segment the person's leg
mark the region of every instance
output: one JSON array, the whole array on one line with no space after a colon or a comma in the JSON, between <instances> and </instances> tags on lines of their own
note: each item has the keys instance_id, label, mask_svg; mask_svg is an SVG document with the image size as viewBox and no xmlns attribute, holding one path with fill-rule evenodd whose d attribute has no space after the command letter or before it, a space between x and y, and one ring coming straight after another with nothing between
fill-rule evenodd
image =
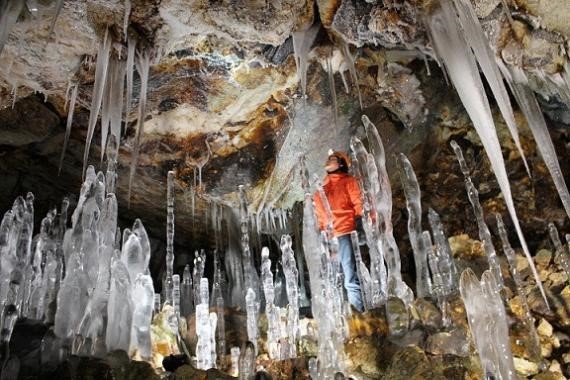
<instances>
[{"instance_id":1,"label":"person's leg","mask_svg":"<svg viewBox=\"0 0 570 380\"><path fill-rule=\"evenodd\" d=\"M355 259L350 235L343 235L338 238L339 246L339 256L342 269L344 276L344 286L346 290L349 303L360 312L364 311L364 308L362 300L361 290L357 273Z\"/></svg>"}]
</instances>

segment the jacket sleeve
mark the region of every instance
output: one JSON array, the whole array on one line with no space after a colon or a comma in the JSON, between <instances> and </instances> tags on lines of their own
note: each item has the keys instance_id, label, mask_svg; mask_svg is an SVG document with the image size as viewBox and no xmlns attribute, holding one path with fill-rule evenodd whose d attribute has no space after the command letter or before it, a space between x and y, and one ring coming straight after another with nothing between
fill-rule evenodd
<instances>
[{"instance_id":1,"label":"jacket sleeve","mask_svg":"<svg viewBox=\"0 0 570 380\"><path fill-rule=\"evenodd\" d=\"M321 231L324 231L326 226L326 214L323 203L321 199L319 192L315 192L313 196L314 206L318 224Z\"/></svg>"},{"instance_id":2,"label":"jacket sleeve","mask_svg":"<svg viewBox=\"0 0 570 380\"><path fill-rule=\"evenodd\" d=\"M353 177L347 182L347 191L355 212L355 216L363 216L363 204L361 191L357 180Z\"/></svg>"}]
</instances>

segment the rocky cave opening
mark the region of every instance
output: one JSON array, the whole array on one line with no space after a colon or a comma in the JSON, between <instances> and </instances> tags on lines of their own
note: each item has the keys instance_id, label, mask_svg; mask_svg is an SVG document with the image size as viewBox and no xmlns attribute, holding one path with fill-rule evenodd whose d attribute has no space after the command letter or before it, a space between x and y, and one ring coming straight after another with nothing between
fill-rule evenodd
<instances>
[{"instance_id":1,"label":"rocky cave opening","mask_svg":"<svg viewBox=\"0 0 570 380\"><path fill-rule=\"evenodd\" d=\"M568 1L486 0L75 0L0 0L0 379L485 379L564 379L570 376L570 199L566 183L570 173L570 117L569 10ZM332 184L334 175L350 179L358 194ZM330 156L349 172L329 171Z\"/></svg>"}]
</instances>

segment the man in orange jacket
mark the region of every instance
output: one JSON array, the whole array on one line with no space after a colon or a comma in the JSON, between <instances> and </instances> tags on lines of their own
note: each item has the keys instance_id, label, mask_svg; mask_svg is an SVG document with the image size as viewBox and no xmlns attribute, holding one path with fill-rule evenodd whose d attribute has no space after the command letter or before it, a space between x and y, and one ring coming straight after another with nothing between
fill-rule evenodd
<instances>
[{"instance_id":1,"label":"man in orange jacket","mask_svg":"<svg viewBox=\"0 0 570 380\"><path fill-rule=\"evenodd\" d=\"M350 161L346 153L337 151L330 154L326 162L325 169L327 173L323 183L323 189L331 209L332 217L333 234L338 240L339 246L338 253L344 277L344 284L350 304L361 313L364 309L359 281L356 270L356 266L350 232L362 230L362 214L363 210L361 192L357 180L352 176L348 174L348 170ZM315 208L319 224L321 230L327 230L328 218L326 210L320 196L317 192L314 197L315 203Z\"/></svg>"}]
</instances>

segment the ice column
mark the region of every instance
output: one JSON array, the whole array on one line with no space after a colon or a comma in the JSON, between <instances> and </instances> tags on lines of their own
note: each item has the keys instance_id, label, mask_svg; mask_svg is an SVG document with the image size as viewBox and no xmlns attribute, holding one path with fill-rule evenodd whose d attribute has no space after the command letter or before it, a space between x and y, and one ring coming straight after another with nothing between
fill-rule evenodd
<instances>
[{"instance_id":1,"label":"ice column","mask_svg":"<svg viewBox=\"0 0 570 380\"><path fill-rule=\"evenodd\" d=\"M186 265L183 272L183 277L181 285L181 303L180 301L181 314L183 317L187 317L193 313L193 308L194 304L193 299L193 294L192 279L189 265Z\"/></svg>"},{"instance_id":2,"label":"ice column","mask_svg":"<svg viewBox=\"0 0 570 380\"><path fill-rule=\"evenodd\" d=\"M490 267L494 274L495 278L500 290L504 285L503 279L501 271L500 262L496 254L489 229L485 221L483 209L479 200L478 192L470 177L469 170L460 147L453 139L451 145L457 157L460 167L465 179L465 186L469 200L472 205L478 226L480 240L483 242L484 248Z\"/></svg>"},{"instance_id":3,"label":"ice column","mask_svg":"<svg viewBox=\"0 0 570 380\"><path fill-rule=\"evenodd\" d=\"M541 361L541 349L540 342L534 323L534 319L531 314L524 288L523 281L517 269L515 251L511 246L508 237L506 229L500 214L496 214L497 225L502 244L503 251L508 261L513 280L515 282L517 294L520 300L524 315L523 316L523 322L528 332L528 338L530 343L529 348L531 359L537 362Z\"/></svg>"},{"instance_id":4,"label":"ice column","mask_svg":"<svg viewBox=\"0 0 570 380\"><path fill-rule=\"evenodd\" d=\"M167 175L167 241L166 264L166 274L164 296L165 294L165 304L173 305L173 278L172 280L173 273L174 251L174 201L175 197L174 188L174 171L169 171Z\"/></svg>"},{"instance_id":5,"label":"ice column","mask_svg":"<svg viewBox=\"0 0 570 380\"><path fill-rule=\"evenodd\" d=\"M262 259L261 266L261 271L262 285L264 292L266 302L265 311L268 325L267 332L267 341L269 357L273 359L280 359L279 351L278 347L280 334L279 313L279 308L275 306L274 302L275 296L275 292L273 279L273 275L271 271L271 261L269 258L269 249L263 246L261 254ZM248 328L249 326L249 314L248 316Z\"/></svg>"},{"instance_id":6,"label":"ice column","mask_svg":"<svg viewBox=\"0 0 570 380\"><path fill-rule=\"evenodd\" d=\"M209 297L208 282L207 278L202 278L200 281L200 295L199 302L196 306L196 333L198 337L196 352L197 368L207 370L205 369L214 368L216 364L215 332L216 326L216 313L209 313Z\"/></svg>"},{"instance_id":7,"label":"ice column","mask_svg":"<svg viewBox=\"0 0 570 380\"><path fill-rule=\"evenodd\" d=\"M431 295L431 282L428 265L426 247L424 247L422 236L421 215L421 197L419 185L414 171L412 165L404 154L400 153L398 162L398 166L403 187L406 199L406 205L408 212L408 233L414 256L416 271L416 290L418 298L424 298Z\"/></svg>"},{"instance_id":8,"label":"ice column","mask_svg":"<svg viewBox=\"0 0 570 380\"><path fill-rule=\"evenodd\" d=\"M154 290L151 275L139 274L136 277L132 293L132 302L133 308L130 344L130 352L137 351L144 360L151 360L151 342L150 327L153 313L154 295Z\"/></svg>"},{"instance_id":9,"label":"ice column","mask_svg":"<svg viewBox=\"0 0 570 380\"><path fill-rule=\"evenodd\" d=\"M258 306L255 293L250 287L247 291L246 298L247 325L247 333L249 341L253 343L255 348L255 352L257 352L258 326L257 320Z\"/></svg>"},{"instance_id":10,"label":"ice column","mask_svg":"<svg viewBox=\"0 0 570 380\"><path fill-rule=\"evenodd\" d=\"M239 185L240 211L241 242L243 265L245 285L246 290L252 289L255 293L257 299L259 299L259 290L257 274L253 265L253 260L250 249L249 240L248 210L247 200L244 185Z\"/></svg>"}]
</instances>

